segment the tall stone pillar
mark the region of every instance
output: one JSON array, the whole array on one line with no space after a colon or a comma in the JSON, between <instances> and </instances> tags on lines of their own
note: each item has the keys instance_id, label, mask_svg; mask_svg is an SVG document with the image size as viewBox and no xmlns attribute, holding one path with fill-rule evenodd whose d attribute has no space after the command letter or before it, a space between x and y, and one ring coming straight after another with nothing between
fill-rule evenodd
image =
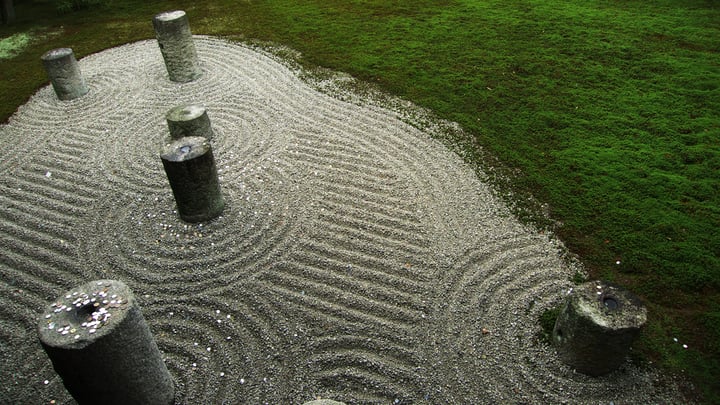
<instances>
[{"instance_id":1,"label":"tall stone pillar","mask_svg":"<svg viewBox=\"0 0 720 405\"><path fill-rule=\"evenodd\" d=\"M48 51L41 57L43 64L57 96L61 100L71 100L85 95L89 90L85 82L78 63L71 48L59 48Z\"/></svg>"},{"instance_id":2,"label":"tall stone pillar","mask_svg":"<svg viewBox=\"0 0 720 405\"><path fill-rule=\"evenodd\" d=\"M205 137L185 137L174 141L164 147L161 152L161 159L176 201L178 213L183 221L195 223L210 220L220 215L224 208L224 201L221 193L216 166L210 143Z\"/></svg>"},{"instance_id":3,"label":"tall stone pillar","mask_svg":"<svg viewBox=\"0 0 720 405\"><path fill-rule=\"evenodd\" d=\"M193 81L202 76L202 72L192 36L187 16L182 10L164 12L156 15L153 19L153 25L156 33L156 37L171 81L184 83Z\"/></svg>"},{"instance_id":4,"label":"tall stone pillar","mask_svg":"<svg viewBox=\"0 0 720 405\"><path fill-rule=\"evenodd\" d=\"M174 402L175 389L173 381L163 361L159 350L130 289L122 282L110 280L96 280L69 290L47 307L39 321L39 334L41 344L67 389L79 404L104 404L121 405L130 404L149 404L168 405Z\"/></svg>"}]
</instances>

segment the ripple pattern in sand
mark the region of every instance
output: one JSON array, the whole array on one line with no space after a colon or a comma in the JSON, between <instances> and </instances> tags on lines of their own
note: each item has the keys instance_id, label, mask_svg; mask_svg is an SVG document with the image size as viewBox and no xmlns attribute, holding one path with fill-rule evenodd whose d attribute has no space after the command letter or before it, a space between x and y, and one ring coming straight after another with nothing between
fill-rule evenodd
<instances>
[{"instance_id":1,"label":"ripple pattern in sand","mask_svg":"<svg viewBox=\"0 0 720 405\"><path fill-rule=\"evenodd\" d=\"M0 379L8 381L0 402L20 403L38 399L65 402L69 399L33 334L36 317L45 303L64 290L93 278L116 278L132 287L178 386L178 400L184 403L300 403L320 396L355 403L458 403L563 402L568 398L558 387L571 388L580 402L632 399L631 387L638 381L592 380L578 376L557 363L549 349L535 338L539 313L562 298L572 271L558 258L558 245L519 224L463 163L425 133L398 119L398 114L371 103L351 104L314 90L285 65L261 51L209 37L195 37L204 75L196 82L181 84L169 82L156 41L144 41L107 50L79 61L91 90L86 97L68 103L56 100L50 87L41 88L0 130L0 240L2 255L0 262L0 353L12 367L0 369ZM212 142L227 208L220 218L197 225L179 221L157 151L166 140L165 112L183 102L206 105L216 135Z\"/></svg>"}]
</instances>

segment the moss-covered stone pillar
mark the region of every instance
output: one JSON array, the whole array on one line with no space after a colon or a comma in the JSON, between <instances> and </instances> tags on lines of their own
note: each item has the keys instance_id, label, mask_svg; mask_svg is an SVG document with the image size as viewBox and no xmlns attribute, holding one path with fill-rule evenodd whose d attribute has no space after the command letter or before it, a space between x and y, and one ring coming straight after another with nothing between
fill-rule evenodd
<instances>
[{"instance_id":1,"label":"moss-covered stone pillar","mask_svg":"<svg viewBox=\"0 0 720 405\"><path fill-rule=\"evenodd\" d=\"M173 381L163 361L159 350L130 289L122 282L110 280L96 280L69 290L47 307L39 321L39 334L41 344L67 389L79 404L170 404L174 402L175 390Z\"/></svg>"},{"instance_id":2,"label":"moss-covered stone pillar","mask_svg":"<svg viewBox=\"0 0 720 405\"><path fill-rule=\"evenodd\" d=\"M219 184L216 166L211 146L208 140L202 137L183 137L168 144L161 150L161 159L176 201L178 212L182 220L193 223L210 220L220 215L225 207Z\"/></svg>"},{"instance_id":3,"label":"moss-covered stone pillar","mask_svg":"<svg viewBox=\"0 0 720 405\"><path fill-rule=\"evenodd\" d=\"M558 317L553 332L553 342L562 361L582 373L594 376L600 376L615 370L625 361L631 346L647 319L647 312L640 300L628 291L621 288L602 281L595 281L578 286L568 297L565 304Z\"/></svg>"},{"instance_id":4,"label":"moss-covered stone pillar","mask_svg":"<svg viewBox=\"0 0 720 405\"><path fill-rule=\"evenodd\" d=\"M85 95L89 90L85 82L78 63L71 48L59 48L48 51L41 57L43 64L57 96L61 100L71 100Z\"/></svg>"},{"instance_id":5,"label":"moss-covered stone pillar","mask_svg":"<svg viewBox=\"0 0 720 405\"><path fill-rule=\"evenodd\" d=\"M185 137L199 136L211 140L213 136L213 132L209 118L205 107L194 104L183 105L172 108L166 115L166 117L171 139L177 139Z\"/></svg>"},{"instance_id":6,"label":"moss-covered stone pillar","mask_svg":"<svg viewBox=\"0 0 720 405\"><path fill-rule=\"evenodd\" d=\"M202 72L192 36L187 16L184 11L178 10L176 11L169 11L158 14L153 18L153 25L156 33L156 37L171 81L184 83L193 81L202 76Z\"/></svg>"}]
</instances>

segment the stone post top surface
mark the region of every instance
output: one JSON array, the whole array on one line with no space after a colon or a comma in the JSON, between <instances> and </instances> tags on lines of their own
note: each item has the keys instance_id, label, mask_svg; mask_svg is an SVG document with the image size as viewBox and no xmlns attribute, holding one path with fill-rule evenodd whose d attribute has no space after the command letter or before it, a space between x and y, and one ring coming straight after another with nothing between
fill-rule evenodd
<instances>
[{"instance_id":1,"label":"stone post top surface","mask_svg":"<svg viewBox=\"0 0 720 405\"><path fill-rule=\"evenodd\" d=\"M48 346L69 349L81 349L106 335L110 334L125 318L129 309L133 307L135 300L131 291L123 282L111 280L95 280L67 291L46 307L39 321L39 333L41 341Z\"/></svg>"},{"instance_id":2,"label":"stone post top surface","mask_svg":"<svg viewBox=\"0 0 720 405\"><path fill-rule=\"evenodd\" d=\"M56 48L58 49L53 49L46 52L41 58L41 59L46 60L53 60L65 57L73 54L73 50L70 48Z\"/></svg>"},{"instance_id":3,"label":"stone post top surface","mask_svg":"<svg viewBox=\"0 0 720 405\"><path fill-rule=\"evenodd\" d=\"M165 22L166 21L170 21L178 19L183 17L186 15L185 11L181 10L176 10L172 11L168 11L162 12L158 14L154 17L156 20Z\"/></svg>"},{"instance_id":4,"label":"stone post top surface","mask_svg":"<svg viewBox=\"0 0 720 405\"><path fill-rule=\"evenodd\" d=\"M592 319L596 324L613 329L636 328L642 327L647 322L647 309L637 296L625 289L604 281L591 281L575 288L572 293L571 299L576 301L578 310L584 315Z\"/></svg>"},{"instance_id":5,"label":"stone post top surface","mask_svg":"<svg viewBox=\"0 0 720 405\"><path fill-rule=\"evenodd\" d=\"M161 158L164 160L174 162L182 162L190 160L203 155L210 149L210 143L205 137L183 137L165 145L161 152Z\"/></svg>"},{"instance_id":6,"label":"stone post top surface","mask_svg":"<svg viewBox=\"0 0 720 405\"><path fill-rule=\"evenodd\" d=\"M177 121L190 121L199 117L206 113L206 109L204 106L196 104L191 104L189 105L183 105L177 106L168 111L166 115L166 120Z\"/></svg>"}]
</instances>

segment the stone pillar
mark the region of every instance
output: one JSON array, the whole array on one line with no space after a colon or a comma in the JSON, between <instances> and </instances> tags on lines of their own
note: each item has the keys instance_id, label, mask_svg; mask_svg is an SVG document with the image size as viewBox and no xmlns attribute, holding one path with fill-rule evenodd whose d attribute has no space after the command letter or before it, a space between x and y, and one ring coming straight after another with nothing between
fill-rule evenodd
<instances>
[{"instance_id":1,"label":"stone pillar","mask_svg":"<svg viewBox=\"0 0 720 405\"><path fill-rule=\"evenodd\" d=\"M153 19L153 25L156 33L156 37L171 81L184 83L193 81L200 77L202 74L195 46L190 29L187 15L183 10L164 12L156 15Z\"/></svg>"},{"instance_id":2,"label":"stone pillar","mask_svg":"<svg viewBox=\"0 0 720 405\"><path fill-rule=\"evenodd\" d=\"M224 201L220 189L216 167L210 143L205 137L185 137L174 141L163 148L161 152L161 159L176 201L178 212L182 220L189 222L198 222L210 220L220 215L224 207Z\"/></svg>"},{"instance_id":3,"label":"stone pillar","mask_svg":"<svg viewBox=\"0 0 720 405\"><path fill-rule=\"evenodd\" d=\"M41 57L43 64L57 96L61 100L71 100L85 95L89 90L85 82L78 64L71 48L61 48L48 51Z\"/></svg>"},{"instance_id":4,"label":"stone pillar","mask_svg":"<svg viewBox=\"0 0 720 405\"><path fill-rule=\"evenodd\" d=\"M110 280L96 280L69 290L48 306L39 321L40 342L52 362L54 369L62 378L66 388L79 404L170 404L174 402L175 390L173 381L164 363L155 341L129 288L122 282Z\"/></svg>"},{"instance_id":5,"label":"stone pillar","mask_svg":"<svg viewBox=\"0 0 720 405\"><path fill-rule=\"evenodd\" d=\"M199 136L211 140L213 136L213 132L209 118L205 106L194 105L184 105L175 107L166 114L166 118L172 140L186 137Z\"/></svg>"},{"instance_id":6,"label":"stone pillar","mask_svg":"<svg viewBox=\"0 0 720 405\"><path fill-rule=\"evenodd\" d=\"M553 342L562 361L582 373L594 376L600 376L614 371L625 361L631 345L638 335L647 318L647 311L639 299L628 291L605 282L595 281L579 286L569 295L563 308L558 317L553 332Z\"/></svg>"}]
</instances>

